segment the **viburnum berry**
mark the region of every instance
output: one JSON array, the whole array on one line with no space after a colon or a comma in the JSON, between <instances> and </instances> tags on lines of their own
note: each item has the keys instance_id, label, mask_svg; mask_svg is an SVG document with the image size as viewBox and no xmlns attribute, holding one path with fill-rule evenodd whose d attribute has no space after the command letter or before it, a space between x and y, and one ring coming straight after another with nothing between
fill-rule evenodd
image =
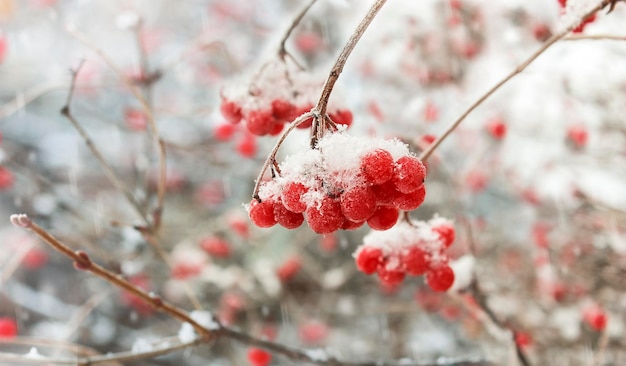
<instances>
[{"instance_id":1,"label":"viburnum berry","mask_svg":"<svg viewBox=\"0 0 626 366\"><path fill-rule=\"evenodd\" d=\"M231 254L231 246L229 242L224 239L217 236L211 236L205 238L200 241L200 246L203 250L209 254L214 257L221 258L228 258Z\"/></svg>"},{"instance_id":2,"label":"viburnum berry","mask_svg":"<svg viewBox=\"0 0 626 366\"><path fill-rule=\"evenodd\" d=\"M263 228L268 228L274 226L277 222L275 218L274 207L274 202L269 200L265 200L260 202L253 198L249 206L249 216L253 223L257 226Z\"/></svg>"},{"instance_id":3,"label":"viburnum berry","mask_svg":"<svg viewBox=\"0 0 626 366\"><path fill-rule=\"evenodd\" d=\"M272 358L271 354L264 350L259 348L253 347L249 347L247 354L248 361L251 366L266 366L270 364Z\"/></svg>"},{"instance_id":4,"label":"viburnum berry","mask_svg":"<svg viewBox=\"0 0 626 366\"><path fill-rule=\"evenodd\" d=\"M422 275L427 272L430 266L430 257L428 253L424 250L418 246L411 246L402 256L402 261L405 267L407 273L411 275L418 276Z\"/></svg>"},{"instance_id":5,"label":"viburnum berry","mask_svg":"<svg viewBox=\"0 0 626 366\"><path fill-rule=\"evenodd\" d=\"M5 59L8 47L8 44L7 39L4 35L0 34L0 62L1 64L4 60Z\"/></svg>"},{"instance_id":6,"label":"viburnum berry","mask_svg":"<svg viewBox=\"0 0 626 366\"><path fill-rule=\"evenodd\" d=\"M306 210L307 206L302 200L303 195L308 192L307 188L304 184L297 182L292 182L285 183L282 193L282 201L286 208L291 211L298 213L302 213Z\"/></svg>"},{"instance_id":7,"label":"viburnum berry","mask_svg":"<svg viewBox=\"0 0 626 366\"><path fill-rule=\"evenodd\" d=\"M8 169L6 167L0 166L0 190L8 189L12 187L15 179L13 173Z\"/></svg>"},{"instance_id":8,"label":"viburnum berry","mask_svg":"<svg viewBox=\"0 0 626 366\"><path fill-rule=\"evenodd\" d=\"M252 158L256 155L257 149L256 139L255 136L249 133L245 133L238 142L236 146L236 150L238 151L241 156L248 158Z\"/></svg>"},{"instance_id":9,"label":"viburnum berry","mask_svg":"<svg viewBox=\"0 0 626 366\"><path fill-rule=\"evenodd\" d=\"M581 148L587 145L588 139L588 133L585 127L576 125L577 126L572 126L568 128L567 133L567 137L570 142L575 146L573 147Z\"/></svg>"},{"instance_id":10,"label":"viburnum berry","mask_svg":"<svg viewBox=\"0 0 626 366\"><path fill-rule=\"evenodd\" d=\"M329 333L329 327L325 324L319 321L312 320L306 322L298 327L298 333L299 337L305 344L318 344L326 339Z\"/></svg>"},{"instance_id":11,"label":"viburnum berry","mask_svg":"<svg viewBox=\"0 0 626 366\"><path fill-rule=\"evenodd\" d=\"M455 231L454 227L450 221L444 220L439 224L435 224L432 229L438 234L440 238L443 242L446 248L450 247L453 243L455 239Z\"/></svg>"},{"instance_id":12,"label":"viburnum berry","mask_svg":"<svg viewBox=\"0 0 626 366\"><path fill-rule=\"evenodd\" d=\"M383 263L383 254L381 249L379 248L364 247L360 250L356 252L356 264L358 269L364 273L370 275L377 272L378 267Z\"/></svg>"},{"instance_id":13,"label":"viburnum berry","mask_svg":"<svg viewBox=\"0 0 626 366\"><path fill-rule=\"evenodd\" d=\"M293 278L299 271L302 265L302 261L297 257L291 257L284 262L277 270L277 275L279 279L283 282L285 282Z\"/></svg>"},{"instance_id":14,"label":"viburnum berry","mask_svg":"<svg viewBox=\"0 0 626 366\"><path fill-rule=\"evenodd\" d=\"M341 205L339 201L330 197L324 197L319 204L319 207L315 206L307 207L306 214L308 224L312 230L319 234L326 234L331 233L339 229L343 225L345 218L342 213L341 209Z\"/></svg>"},{"instance_id":15,"label":"viburnum berry","mask_svg":"<svg viewBox=\"0 0 626 366\"><path fill-rule=\"evenodd\" d=\"M582 317L584 322L592 329L596 331L602 331L607 327L608 318L605 311L598 304L593 304L583 309Z\"/></svg>"},{"instance_id":16,"label":"viburnum berry","mask_svg":"<svg viewBox=\"0 0 626 366\"><path fill-rule=\"evenodd\" d=\"M339 109L334 112L330 113L329 116L336 124L340 124L342 125L349 126L352 124L353 120L353 115L351 111L342 109Z\"/></svg>"},{"instance_id":17,"label":"viburnum berry","mask_svg":"<svg viewBox=\"0 0 626 366\"><path fill-rule=\"evenodd\" d=\"M507 131L507 127L503 120L499 118L495 118L493 119L487 123L486 128L488 132L494 139L498 140L502 140L505 136Z\"/></svg>"},{"instance_id":18,"label":"viburnum berry","mask_svg":"<svg viewBox=\"0 0 626 366\"><path fill-rule=\"evenodd\" d=\"M405 194L399 192L394 196L393 201L394 206L400 210L409 211L413 210L417 208L424 202L426 193L424 185L415 191L410 193Z\"/></svg>"},{"instance_id":19,"label":"viburnum berry","mask_svg":"<svg viewBox=\"0 0 626 366\"><path fill-rule=\"evenodd\" d=\"M392 205L394 198L398 193L396 189L395 184L392 179L380 185L373 185L371 188L374 192L377 198L378 205Z\"/></svg>"},{"instance_id":20,"label":"viburnum berry","mask_svg":"<svg viewBox=\"0 0 626 366\"><path fill-rule=\"evenodd\" d=\"M282 202L278 201L274 205L274 215L277 223L284 227L288 229L294 229L301 226L304 221L304 217L302 213L293 212L286 208Z\"/></svg>"},{"instance_id":21,"label":"viburnum berry","mask_svg":"<svg viewBox=\"0 0 626 366\"><path fill-rule=\"evenodd\" d=\"M367 221L368 225L375 230L386 230L394 226L398 220L399 214L398 210L396 208L387 206L380 206L374 213Z\"/></svg>"},{"instance_id":22,"label":"viburnum berry","mask_svg":"<svg viewBox=\"0 0 626 366\"><path fill-rule=\"evenodd\" d=\"M295 106L289 102L283 99L276 99L271 102L272 115L276 120L282 122L290 122L293 118Z\"/></svg>"},{"instance_id":23,"label":"viburnum berry","mask_svg":"<svg viewBox=\"0 0 626 366\"><path fill-rule=\"evenodd\" d=\"M216 126L213 132L216 139L220 141L229 141L232 137L235 131L235 126L229 123L223 123L217 126Z\"/></svg>"},{"instance_id":24,"label":"viburnum berry","mask_svg":"<svg viewBox=\"0 0 626 366\"><path fill-rule=\"evenodd\" d=\"M426 175L426 169L422 162L417 158L413 156L404 156L399 159L395 163L393 180L398 191L405 193L410 193L415 191L423 185L423 182Z\"/></svg>"},{"instance_id":25,"label":"viburnum berry","mask_svg":"<svg viewBox=\"0 0 626 366\"><path fill-rule=\"evenodd\" d=\"M220 106L220 111L224 118L229 122L233 124L236 124L240 122L242 118L242 113L241 109L235 102L224 99Z\"/></svg>"},{"instance_id":26,"label":"viburnum berry","mask_svg":"<svg viewBox=\"0 0 626 366\"><path fill-rule=\"evenodd\" d=\"M426 283L435 291L442 292L447 291L451 287L454 282L455 276L453 270L449 266L445 265L441 265L434 268L427 272L426 277Z\"/></svg>"},{"instance_id":27,"label":"viburnum berry","mask_svg":"<svg viewBox=\"0 0 626 366\"><path fill-rule=\"evenodd\" d=\"M346 219L356 222L361 222L366 220L372 216L376 210L376 195L368 186L357 186L344 192L341 196L341 209Z\"/></svg>"},{"instance_id":28,"label":"viburnum berry","mask_svg":"<svg viewBox=\"0 0 626 366\"><path fill-rule=\"evenodd\" d=\"M384 263L378 267L377 273L380 280L383 284L390 286L394 286L399 285L403 281L405 277L405 273L402 269L398 267L395 268L391 267Z\"/></svg>"},{"instance_id":29,"label":"viburnum berry","mask_svg":"<svg viewBox=\"0 0 626 366\"><path fill-rule=\"evenodd\" d=\"M361 163L361 169L365 178L370 184L379 185L388 181L393 177L394 169L394 163L393 158L389 152L383 149L377 149L363 156Z\"/></svg>"},{"instance_id":30,"label":"viburnum berry","mask_svg":"<svg viewBox=\"0 0 626 366\"><path fill-rule=\"evenodd\" d=\"M271 110L253 110L247 115L246 122L247 127L250 132L256 135L264 135L268 133L273 130L274 126L274 118Z\"/></svg>"},{"instance_id":31,"label":"viburnum berry","mask_svg":"<svg viewBox=\"0 0 626 366\"><path fill-rule=\"evenodd\" d=\"M17 324L15 320L11 318L7 317L0 317L0 339L6 339L13 338L17 336L18 330Z\"/></svg>"},{"instance_id":32,"label":"viburnum berry","mask_svg":"<svg viewBox=\"0 0 626 366\"><path fill-rule=\"evenodd\" d=\"M341 229L346 230L356 230L362 226L365 222L366 221L355 222L345 219Z\"/></svg>"}]
</instances>

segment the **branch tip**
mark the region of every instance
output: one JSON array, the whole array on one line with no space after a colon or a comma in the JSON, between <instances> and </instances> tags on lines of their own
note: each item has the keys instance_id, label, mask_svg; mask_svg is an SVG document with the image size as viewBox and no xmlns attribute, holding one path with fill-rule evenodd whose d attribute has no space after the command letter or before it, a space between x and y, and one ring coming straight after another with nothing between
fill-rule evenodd
<instances>
[{"instance_id":1,"label":"branch tip","mask_svg":"<svg viewBox=\"0 0 626 366\"><path fill-rule=\"evenodd\" d=\"M14 214L10 216L10 220L13 225L24 228L30 228L32 225L32 220L25 214Z\"/></svg>"}]
</instances>

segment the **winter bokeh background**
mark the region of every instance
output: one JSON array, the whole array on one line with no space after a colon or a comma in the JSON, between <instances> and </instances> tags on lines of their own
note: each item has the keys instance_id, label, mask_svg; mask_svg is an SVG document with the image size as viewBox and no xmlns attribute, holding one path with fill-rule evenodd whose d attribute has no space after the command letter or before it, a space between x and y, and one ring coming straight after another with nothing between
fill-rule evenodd
<instances>
[{"instance_id":1,"label":"winter bokeh background","mask_svg":"<svg viewBox=\"0 0 626 366\"><path fill-rule=\"evenodd\" d=\"M0 0L0 217L6 218L0 226L0 364L14 364L9 355L34 358L29 352L54 357L149 350L154 342L187 337L180 324L106 283L78 270L27 232L9 225L9 214L25 213L73 248L85 250L99 263L186 309L211 311L219 320L254 335L295 347L320 349L343 360L410 360L433 363L455 357L516 365L515 343L534 365L625 364L626 254L626 27L626 6L618 2L613 13L599 12L596 20L547 50L533 64L476 109L429 159L426 202L410 216L425 221L437 214L454 220L457 238L450 250L458 282L446 293L435 293L418 277L391 288L356 270L353 254L370 228L319 236L306 227L260 229L252 226L242 205L250 202L255 180L277 137L251 135L243 124L229 125L220 112L223 91L250 87L271 90L277 86L258 77L265 64L277 63L280 40L305 1L285 0L87 1L79 0ZM340 78L330 103L351 111L355 119L347 133L359 136L398 137L419 154L479 97L521 63L569 21L566 12L594 1L570 0L564 11L558 1L389 0L360 41ZM318 0L289 38L286 48L312 79L324 81L336 56L370 4L362 0ZM138 87L151 108L167 151L167 186L161 231L152 241L133 227L144 223L125 195L116 189L80 134L60 112L67 100L72 74L80 65L70 110L145 214L156 208L159 158L142 105L130 92L126 80ZM250 363L247 346L226 339L147 360L133 361L138 365L244 365ZM309 132L298 130L289 136L279 153L279 160L309 147ZM275 354L272 365L300 364ZM498 321L494 322L478 303L485 301ZM473 277L481 290L470 290Z\"/></svg>"}]
</instances>

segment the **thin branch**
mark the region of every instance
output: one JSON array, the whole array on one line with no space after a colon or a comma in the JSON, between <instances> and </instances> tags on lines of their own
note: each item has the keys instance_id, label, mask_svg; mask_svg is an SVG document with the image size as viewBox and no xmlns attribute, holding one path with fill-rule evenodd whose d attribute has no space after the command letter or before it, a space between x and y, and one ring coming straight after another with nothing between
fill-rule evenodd
<instances>
[{"instance_id":1,"label":"thin branch","mask_svg":"<svg viewBox=\"0 0 626 366\"><path fill-rule=\"evenodd\" d=\"M73 261L75 267L79 270L87 271L119 288L128 292L141 299L151 306L156 310L167 314L179 321L191 324L198 334L204 339L214 339L213 331L201 325L190 317L186 312L164 300L156 294L147 292L137 287L121 276L93 262L87 253L83 251L75 251L55 238L48 232L33 222L25 215L11 215L11 222L16 225L31 231L50 246Z\"/></svg>"},{"instance_id":2,"label":"thin branch","mask_svg":"<svg viewBox=\"0 0 626 366\"><path fill-rule=\"evenodd\" d=\"M540 49L536 51L527 59L518 66L505 77L491 88L476 101L440 136L435 141L429 145L428 149L421 153L419 160L426 161L435 150L461 123L469 114L486 100L501 87L514 77L523 71L536 59L548 49L557 42L562 39L578 26L582 20L586 19L613 2L615 0L604 0L583 16L579 22L572 24L562 31L552 36Z\"/></svg>"},{"instance_id":3,"label":"thin branch","mask_svg":"<svg viewBox=\"0 0 626 366\"><path fill-rule=\"evenodd\" d=\"M278 54L280 58L284 61L286 56L289 56L295 63L295 59L291 55L286 49L286 43L292 33L312 6L314 5L317 0L311 0L298 14L292 22L290 26L284 35L281 41L279 48ZM303 68L299 65L296 65L301 68Z\"/></svg>"},{"instance_id":4,"label":"thin branch","mask_svg":"<svg viewBox=\"0 0 626 366\"><path fill-rule=\"evenodd\" d=\"M72 77L69 92L66 101L66 103L62 108L60 113L67 118L78 132L91 152L101 165L110 182L114 185L116 189L124 195L126 199L145 222L148 223L148 219L146 215L143 211L140 205L131 192L119 178L113 169L107 162L88 134L71 112L71 104L75 88L77 76L84 61L81 62L76 69L71 70Z\"/></svg>"},{"instance_id":5,"label":"thin branch","mask_svg":"<svg viewBox=\"0 0 626 366\"><path fill-rule=\"evenodd\" d=\"M348 58L363 34L387 0L376 0L355 30L344 47L334 64L327 79L324 84L322 92L318 102L314 109L322 116L325 116L328 102L334 86L342 71Z\"/></svg>"},{"instance_id":6,"label":"thin branch","mask_svg":"<svg viewBox=\"0 0 626 366\"><path fill-rule=\"evenodd\" d=\"M281 135L276 144L268 156L256 180L255 186L253 192L253 198L260 201L258 194L263 177L268 168L272 165L276 158L276 155L281 146L286 138L296 127L304 122L309 118L313 118L313 113L307 112L295 119Z\"/></svg>"},{"instance_id":7,"label":"thin branch","mask_svg":"<svg viewBox=\"0 0 626 366\"><path fill-rule=\"evenodd\" d=\"M563 38L564 41L568 41L589 40L607 40L622 41L626 41L626 36L606 35L599 34L597 35L585 35L579 34L581 35L573 35Z\"/></svg>"},{"instance_id":8,"label":"thin branch","mask_svg":"<svg viewBox=\"0 0 626 366\"><path fill-rule=\"evenodd\" d=\"M121 72L113 62L102 50L97 47L84 35L71 28L65 28L68 33L93 51L114 71L140 103L148 121L153 136L154 142L159 153L160 168L157 192L157 206L154 211L157 214L151 228L156 232L160 227L161 219L164 203L166 176L167 172L166 167L166 154L165 145L162 141L153 113L147 101L139 90L128 77Z\"/></svg>"}]
</instances>

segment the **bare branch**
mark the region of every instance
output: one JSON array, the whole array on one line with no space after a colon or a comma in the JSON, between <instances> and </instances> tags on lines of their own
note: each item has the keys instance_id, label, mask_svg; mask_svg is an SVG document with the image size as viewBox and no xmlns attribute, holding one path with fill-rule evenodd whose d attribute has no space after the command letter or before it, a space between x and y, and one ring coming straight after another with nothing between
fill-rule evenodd
<instances>
[{"instance_id":1,"label":"bare branch","mask_svg":"<svg viewBox=\"0 0 626 366\"><path fill-rule=\"evenodd\" d=\"M278 53L280 58L284 61L286 56L289 56L295 63L295 59L291 55L286 49L286 43L292 33L312 6L314 5L317 0L311 0L298 14L294 19L291 24L287 31L284 35L282 39L280 44ZM298 65L301 69L303 68L299 65Z\"/></svg>"}]
</instances>

